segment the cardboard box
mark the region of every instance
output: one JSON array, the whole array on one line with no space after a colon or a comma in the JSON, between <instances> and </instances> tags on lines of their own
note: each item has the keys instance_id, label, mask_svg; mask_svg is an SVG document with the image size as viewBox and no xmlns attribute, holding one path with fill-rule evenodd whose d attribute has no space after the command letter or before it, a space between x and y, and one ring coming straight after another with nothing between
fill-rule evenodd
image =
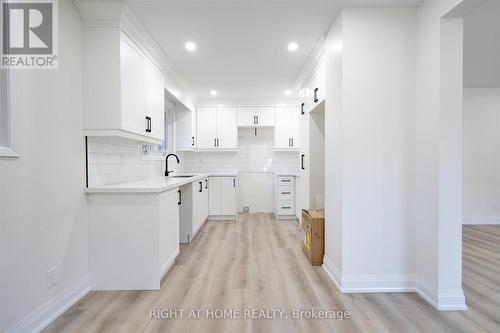
<instances>
[{"instance_id":1,"label":"cardboard box","mask_svg":"<svg viewBox=\"0 0 500 333\"><path fill-rule=\"evenodd\" d=\"M308 259L313 266L322 265L323 261L324 251L324 210L314 209L303 209L301 218L302 234L302 248Z\"/></svg>"}]
</instances>

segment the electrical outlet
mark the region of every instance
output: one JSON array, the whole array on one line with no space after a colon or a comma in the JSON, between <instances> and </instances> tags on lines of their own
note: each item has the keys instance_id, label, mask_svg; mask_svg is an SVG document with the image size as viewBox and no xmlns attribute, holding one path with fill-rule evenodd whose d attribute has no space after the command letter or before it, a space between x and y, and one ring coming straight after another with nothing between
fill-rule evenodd
<instances>
[{"instance_id":1,"label":"electrical outlet","mask_svg":"<svg viewBox=\"0 0 500 333\"><path fill-rule=\"evenodd\" d=\"M57 278L56 274L57 272L56 268L52 268L54 269L48 270L46 275L47 281L47 289L49 289L53 287L57 284Z\"/></svg>"}]
</instances>

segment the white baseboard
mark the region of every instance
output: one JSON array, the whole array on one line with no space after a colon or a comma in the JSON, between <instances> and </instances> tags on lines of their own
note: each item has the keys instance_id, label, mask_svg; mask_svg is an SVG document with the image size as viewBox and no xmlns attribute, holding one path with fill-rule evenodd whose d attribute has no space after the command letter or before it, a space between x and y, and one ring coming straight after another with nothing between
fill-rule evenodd
<instances>
[{"instance_id":1,"label":"white baseboard","mask_svg":"<svg viewBox=\"0 0 500 333\"><path fill-rule=\"evenodd\" d=\"M341 291L344 293L376 293L399 292L415 292L415 277L412 275L398 275L394 274L382 275L374 275L370 274L364 275L344 275L342 277L342 286Z\"/></svg>"},{"instance_id":2,"label":"white baseboard","mask_svg":"<svg viewBox=\"0 0 500 333\"><path fill-rule=\"evenodd\" d=\"M323 262L323 268L327 274L342 293L379 293L402 292L415 292L437 310L467 310L465 299L462 289L449 291L442 291L438 294L435 289L425 282L418 279L414 274L402 275L348 275L342 274L338 268L333 264L329 258L325 255Z\"/></svg>"},{"instance_id":3,"label":"white baseboard","mask_svg":"<svg viewBox=\"0 0 500 333\"><path fill-rule=\"evenodd\" d=\"M341 275L339 270L333 263L325 254L323 260L323 264L322 266L325 271L330 278L334 283L338 289L342 292L341 287Z\"/></svg>"},{"instance_id":4,"label":"white baseboard","mask_svg":"<svg viewBox=\"0 0 500 333\"><path fill-rule=\"evenodd\" d=\"M23 318L5 331L5 333L24 332L40 332L69 308L85 296L90 290L90 285L89 278L87 277L74 284L74 285L45 303Z\"/></svg>"},{"instance_id":5,"label":"white baseboard","mask_svg":"<svg viewBox=\"0 0 500 333\"><path fill-rule=\"evenodd\" d=\"M171 268L175 263L175 261L177 257L179 254L179 249L177 249L177 251L169 258L168 258L166 262L161 266L160 279L160 281Z\"/></svg>"},{"instance_id":6,"label":"white baseboard","mask_svg":"<svg viewBox=\"0 0 500 333\"><path fill-rule=\"evenodd\" d=\"M237 215L210 215L209 217L208 215L207 221L222 221L237 220Z\"/></svg>"},{"instance_id":7,"label":"white baseboard","mask_svg":"<svg viewBox=\"0 0 500 333\"><path fill-rule=\"evenodd\" d=\"M463 217L463 224L466 225L490 224L500 224L500 217L498 216L482 216L484 217L475 216L477 217L471 216L467 217Z\"/></svg>"},{"instance_id":8,"label":"white baseboard","mask_svg":"<svg viewBox=\"0 0 500 333\"><path fill-rule=\"evenodd\" d=\"M429 283L423 280L417 278L415 290L417 294L425 300L430 304L436 309L441 311L452 310L467 310L467 306L465 302L465 297L462 289L457 290L439 291L439 292Z\"/></svg>"}]
</instances>

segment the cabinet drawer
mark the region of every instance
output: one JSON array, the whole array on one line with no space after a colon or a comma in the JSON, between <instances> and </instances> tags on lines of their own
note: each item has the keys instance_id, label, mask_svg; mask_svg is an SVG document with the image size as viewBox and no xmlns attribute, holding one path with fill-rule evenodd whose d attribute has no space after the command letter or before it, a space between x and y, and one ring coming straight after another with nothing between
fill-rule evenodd
<instances>
[{"instance_id":1,"label":"cabinet drawer","mask_svg":"<svg viewBox=\"0 0 500 333\"><path fill-rule=\"evenodd\" d=\"M293 200L294 196L293 186L279 186L278 189L278 198L280 201L287 200L285 201L289 201Z\"/></svg>"},{"instance_id":2,"label":"cabinet drawer","mask_svg":"<svg viewBox=\"0 0 500 333\"><path fill-rule=\"evenodd\" d=\"M294 177L290 176L281 176L279 177L278 178L278 186L292 186L294 183Z\"/></svg>"},{"instance_id":3,"label":"cabinet drawer","mask_svg":"<svg viewBox=\"0 0 500 333\"><path fill-rule=\"evenodd\" d=\"M279 202L278 211L278 215L294 215L294 206L293 201L281 201Z\"/></svg>"}]
</instances>

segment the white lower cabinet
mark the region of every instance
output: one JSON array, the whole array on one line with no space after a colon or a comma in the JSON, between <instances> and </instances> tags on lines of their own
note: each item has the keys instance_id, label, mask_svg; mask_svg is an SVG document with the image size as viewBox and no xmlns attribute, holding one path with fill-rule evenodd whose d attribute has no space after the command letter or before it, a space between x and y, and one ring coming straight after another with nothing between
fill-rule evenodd
<instances>
[{"instance_id":1,"label":"white lower cabinet","mask_svg":"<svg viewBox=\"0 0 500 333\"><path fill-rule=\"evenodd\" d=\"M236 217L237 213L237 204L236 200L237 196L237 181L235 176L222 176L220 177L209 177L208 188L209 186L209 216L216 217L220 217L231 216Z\"/></svg>"},{"instance_id":2,"label":"white lower cabinet","mask_svg":"<svg viewBox=\"0 0 500 333\"><path fill-rule=\"evenodd\" d=\"M179 222L178 187L161 193L101 193L88 195L89 227L89 270L91 289L96 290L160 290L160 281L164 275L174 263L179 251Z\"/></svg>"},{"instance_id":3,"label":"white lower cabinet","mask_svg":"<svg viewBox=\"0 0 500 333\"><path fill-rule=\"evenodd\" d=\"M184 243L188 243L192 241L205 222L208 216L208 177L182 186L179 190L180 218L180 232L179 234L180 242Z\"/></svg>"},{"instance_id":4,"label":"white lower cabinet","mask_svg":"<svg viewBox=\"0 0 500 333\"><path fill-rule=\"evenodd\" d=\"M275 213L277 219L296 219L295 208L295 176L276 176L275 181L275 196L276 200Z\"/></svg>"}]
</instances>

